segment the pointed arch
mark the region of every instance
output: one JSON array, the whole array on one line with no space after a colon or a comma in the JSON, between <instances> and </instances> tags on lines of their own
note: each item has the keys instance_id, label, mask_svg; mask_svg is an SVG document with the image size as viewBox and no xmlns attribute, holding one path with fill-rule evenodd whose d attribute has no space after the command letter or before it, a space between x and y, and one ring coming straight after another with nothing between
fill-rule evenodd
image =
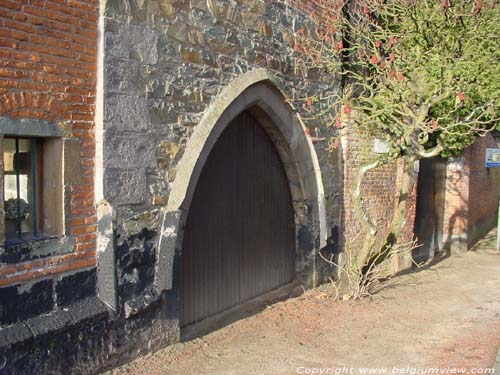
<instances>
[{"instance_id":1,"label":"pointed arch","mask_svg":"<svg viewBox=\"0 0 500 375\"><path fill-rule=\"evenodd\" d=\"M188 141L184 154L177 167L177 171L167 205L164 210L162 227L159 243L159 257L156 278L157 287L161 290L172 289L174 282L174 259L182 250L182 231L198 180L210 152L223 130L243 111L248 111L256 118L269 135L279 153L287 174L295 212L296 252L296 272L298 280L306 285L314 285L316 276L316 252L326 244L326 216L323 185L317 156L311 141L306 135L304 125L300 122L287 102L276 78L265 69L258 69L242 75L230 83L210 105Z\"/></svg>"}]
</instances>

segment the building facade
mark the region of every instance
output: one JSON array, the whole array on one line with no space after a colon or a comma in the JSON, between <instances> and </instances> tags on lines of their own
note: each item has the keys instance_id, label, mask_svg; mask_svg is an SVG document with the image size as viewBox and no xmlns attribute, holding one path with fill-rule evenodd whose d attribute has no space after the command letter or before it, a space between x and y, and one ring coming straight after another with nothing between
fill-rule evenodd
<instances>
[{"instance_id":1,"label":"building facade","mask_svg":"<svg viewBox=\"0 0 500 375\"><path fill-rule=\"evenodd\" d=\"M295 63L294 32L314 27L313 19L325 15L320 1L208 0L84 1L76 0L4 1L0 3L0 146L3 156L0 180L4 196L0 206L0 364L6 374L94 372L179 341L184 327L293 281L312 288L336 272L334 268L320 260L319 250L336 257L358 229L348 191L359 165L373 156L373 140L345 133L340 144L332 145L339 129L310 118L305 98L339 92L341 86L315 68L307 69ZM442 218L436 224L443 235L438 250L465 243L464 250L492 226L498 200L498 178L480 162L484 146L495 143L489 138L473 146L462 158L445 164ZM403 166L389 165L371 173L362 189L367 211L382 227L394 211ZM418 168L416 164L413 179L414 193L408 203L406 238L412 238L416 212ZM411 265L402 258L395 267L402 269Z\"/></svg>"}]
</instances>

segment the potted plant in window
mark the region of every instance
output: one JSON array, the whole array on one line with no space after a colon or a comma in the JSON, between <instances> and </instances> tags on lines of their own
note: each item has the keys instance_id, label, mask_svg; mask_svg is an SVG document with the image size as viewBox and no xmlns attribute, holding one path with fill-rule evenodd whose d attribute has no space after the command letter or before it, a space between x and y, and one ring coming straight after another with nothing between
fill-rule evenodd
<instances>
[{"instance_id":1,"label":"potted plant in window","mask_svg":"<svg viewBox=\"0 0 500 375\"><path fill-rule=\"evenodd\" d=\"M22 222L27 219L30 213L30 206L26 201L21 198L11 198L4 202L5 217L6 233L17 233L18 229L18 222Z\"/></svg>"}]
</instances>

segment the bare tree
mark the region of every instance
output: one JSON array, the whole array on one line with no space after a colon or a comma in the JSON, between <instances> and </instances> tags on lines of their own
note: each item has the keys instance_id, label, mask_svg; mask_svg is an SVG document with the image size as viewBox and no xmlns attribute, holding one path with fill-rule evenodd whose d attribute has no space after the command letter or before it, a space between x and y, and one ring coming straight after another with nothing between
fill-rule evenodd
<instances>
[{"instance_id":1,"label":"bare tree","mask_svg":"<svg viewBox=\"0 0 500 375\"><path fill-rule=\"evenodd\" d=\"M479 136L484 136L498 126L500 117L500 8L496 0L332 0L323 10L329 14L329 23L317 20L313 29L300 29L296 34L295 48L299 64L326 70L331 79L342 82L342 90L337 96L304 98L304 104L315 116L330 116L329 126L357 131L368 136L383 136L388 142L388 153L378 156L358 169L352 185L348 187L353 209L362 229L355 246L346 245L347 260L340 271L348 275L349 292L354 298L368 293L373 282L381 277L375 270L397 252L410 251L414 244L401 245L400 237L405 227L407 216L407 199L413 186L411 177L415 162L423 158L458 155ZM387 229L382 230L372 221L363 205L362 185L368 172L394 161L404 164L397 205Z\"/></svg>"}]
</instances>

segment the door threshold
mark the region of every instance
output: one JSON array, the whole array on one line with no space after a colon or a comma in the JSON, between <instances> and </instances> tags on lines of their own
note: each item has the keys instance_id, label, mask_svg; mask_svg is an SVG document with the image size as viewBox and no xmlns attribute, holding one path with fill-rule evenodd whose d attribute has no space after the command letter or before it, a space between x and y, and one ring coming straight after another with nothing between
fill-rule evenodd
<instances>
[{"instance_id":1,"label":"door threshold","mask_svg":"<svg viewBox=\"0 0 500 375\"><path fill-rule=\"evenodd\" d=\"M203 336L238 321L256 314L264 310L269 306L273 304L293 297L297 297L304 293L304 289L300 283L296 280L246 301L221 312L203 319L199 322L193 323L181 328L181 342L189 341L195 338Z\"/></svg>"}]
</instances>

